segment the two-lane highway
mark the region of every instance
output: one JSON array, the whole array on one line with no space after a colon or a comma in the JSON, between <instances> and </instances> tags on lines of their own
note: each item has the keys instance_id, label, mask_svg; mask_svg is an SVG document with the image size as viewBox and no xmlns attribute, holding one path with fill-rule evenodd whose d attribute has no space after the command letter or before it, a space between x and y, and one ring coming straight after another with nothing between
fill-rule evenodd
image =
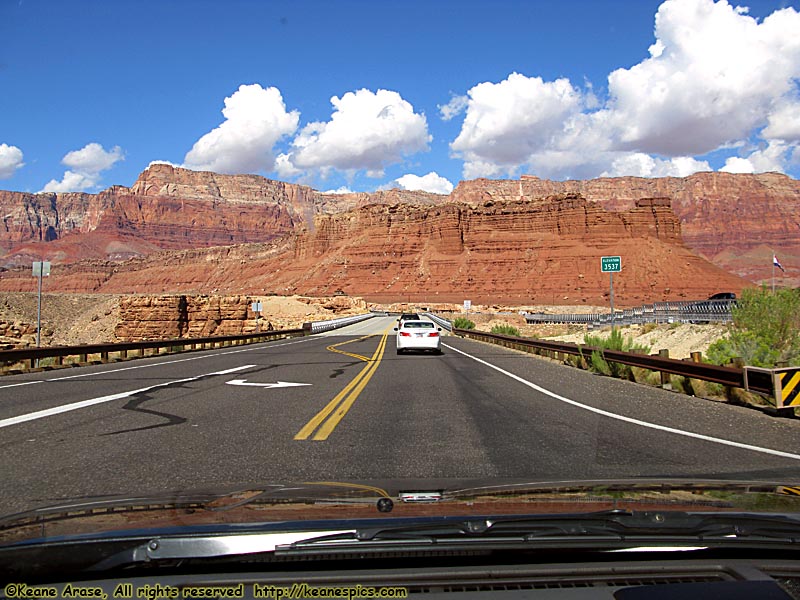
<instances>
[{"instance_id":1,"label":"two-lane highway","mask_svg":"<svg viewBox=\"0 0 800 600\"><path fill-rule=\"evenodd\" d=\"M404 479L440 488L441 480L465 479L550 481L645 477L730 478L800 482L800 425L796 420L775 419L754 411L606 378L505 349L447 335L443 340L444 355L395 354L394 318L381 317L319 335L255 345L1 378L0 390L0 514L91 496L185 490L215 486L315 480L382 481Z\"/></svg>"}]
</instances>

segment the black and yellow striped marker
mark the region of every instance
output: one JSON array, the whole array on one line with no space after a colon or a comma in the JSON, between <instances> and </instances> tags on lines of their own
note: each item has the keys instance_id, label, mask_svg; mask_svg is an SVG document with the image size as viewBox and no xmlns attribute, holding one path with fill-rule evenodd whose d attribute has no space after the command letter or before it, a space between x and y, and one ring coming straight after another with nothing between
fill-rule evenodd
<instances>
[{"instance_id":1,"label":"black and yellow striped marker","mask_svg":"<svg viewBox=\"0 0 800 600\"><path fill-rule=\"evenodd\" d=\"M316 441L325 441L350 409L377 369L383 357L388 335L389 327L383 333L377 348L371 358L367 359L361 356L340 351L328 347L329 350L357 358L368 360L367 364L345 388L338 394L294 436L294 440L306 440L314 434L312 439Z\"/></svg>"},{"instance_id":2,"label":"black and yellow striped marker","mask_svg":"<svg viewBox=\"0 0 800 600\"><path fill-rule=\"evenodd\" d=\"M778 374L781 388L781 392L782 406L786 407L791 406L800 406L800 368L795 370L785 371Z\"/></svg>"}]
</instances>

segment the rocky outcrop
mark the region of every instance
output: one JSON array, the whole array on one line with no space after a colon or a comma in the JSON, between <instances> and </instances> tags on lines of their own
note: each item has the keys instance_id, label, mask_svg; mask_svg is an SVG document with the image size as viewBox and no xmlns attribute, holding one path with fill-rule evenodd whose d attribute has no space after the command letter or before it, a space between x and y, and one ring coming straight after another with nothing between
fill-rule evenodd
<instances>
[{"instance_id":1,"label":"rocky outcrop","mask_svg":"<svg viewBox=\"0 0 800 600\"><path fill-rule=\"evenodd\" d=\"M338 316L362 313L366 311L366 304L361 298L266 298L258 296L192 295L166 295L162 296L132 296L119 298L120 320L115 329L115 338L126 341L189 338L253 333L257 330L300 328L303 322L329 319ZM256 314L251 310L254 300L262 303L262 314Z\"/></svg>"},{"instance_id":2,"label":"rocky outcrop","mask_svg":"<svg viewBox=\"0 0 800 600\"><path fill-rule=\"evenodd\" d=\"M684 242L689 248L722 267L754 281L765 279L771 275L771 255L773 251L785 257L784 266L789 265L789 277L785 283L800 284L800 182L782 174L768 173L754 175L708 172L681 178L640 178L632 177L604 178L582 181L552 181L524 175L520 180L477 180L461 182L450 196L452 200L478 206L486 201L532 199L552 194L577 193L611 210L619 211L632 208L639 199L646 197L666 197L671 199L673 209L681 222Z\"/></svg>"},{"instance_id":3,"label":"rocky outcrop","mask_svg":"<svg viewBox=\"0 0 800 600\"><path fill-rule=\"evenodd\" d=\"M0 192L0 213L4 215L0 227L0 249L6 254L1 260L6 266L25 265L42 257L55 263L65 263L87 258L122 260L164 249L181 249L268 241L307 228L313 229L315 216L346 211L365 204L398 202L434 204L446 197L418 192L392 190L368 194L324 194L305 186L275 181L252 175L224 175L208 172L197 172L156 163L142 173L132 187L114 186L98 194Z\"/></svg>"},{"instance_id":4,"label":"rocky outcrop","mask_svg":"<svg viewBox=\"0 0 800 600\"><path fill-rule=\"evenodd\" d=\"M531 202L489 200L480 205L448 204L431 207L401 205L391 206L368 205L343 214L316 216L315 228L272 243L165 252L116 264L96 261L57 266L47 284L49 291L91 290L112 293L154 293L181 290L191 293L332 295L339 292L376 301L405 300L451 302L469 298L476 302L602 304L607 301L608 277L600 272L600 256L615 254L623 255L623 271L614 281L618 303L638 304L667 299L701 298L720 290L740 291L746 282L719 269L686 248L681 241L680 223L665 199L642 199L630 210L614 212L572 193ZM34 284L27 273L8 271L0 281L0 288Z\"/></svg>"},{"instance_id":5,"label":"rocky outcrop","mask_svg":"<svg viewBox=\"0 0 800 600\"><path fill-rule=\"evenodd\" d=\"M203 337L221 335L234 335L253 332L256 328L255 314L250 311L251 299L243 296L222 297L218 296L196 296L176 295L174 296L140 296L124 297L120 299L120 323L116 326L115 334L119 339L130 340L165 339L188 337Z\"/></svg>"}]
</instances>

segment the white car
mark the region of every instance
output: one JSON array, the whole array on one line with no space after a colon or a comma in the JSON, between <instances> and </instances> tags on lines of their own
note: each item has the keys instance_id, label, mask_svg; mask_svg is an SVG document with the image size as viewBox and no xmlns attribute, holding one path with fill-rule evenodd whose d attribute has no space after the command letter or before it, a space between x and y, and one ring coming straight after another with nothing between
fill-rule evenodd
<instances>
[{"instance_id":1,"label":"white car","mask_svg":"<svg viewBox=\"0 0 800 600\"><path fill-rule=\"evenodd\" d=\"M440 354L441 328L436 327L433 322L421 320L405 320L400 322L399 326L393 329L397 331L396 340L397 354L401 354L408 350L425 350Z\"/></svg>"}]
</instances>

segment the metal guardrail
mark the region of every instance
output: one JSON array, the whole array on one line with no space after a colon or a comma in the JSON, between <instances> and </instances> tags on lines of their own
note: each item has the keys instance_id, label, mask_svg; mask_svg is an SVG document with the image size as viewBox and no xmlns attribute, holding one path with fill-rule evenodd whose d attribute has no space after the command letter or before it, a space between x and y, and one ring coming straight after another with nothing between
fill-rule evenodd
<instances>
[{"instance_id":1,"label":"metal guardrail","mask_svg":"<svg viewBox=\"0 0 800 600\"><path fill-rule=\"evenodd\" d=\"M136 351L136 357L144 356L146 350L158 350L167 349L167 353L182 352L192 350L215 348L261 342L276 338L305 336L310 332L306 328L269 331L250 334L193 338L180 338L164 340L151 340L132 342L92 344L88 345L62 346L0 350L0 368L28 361L28 368L34 368L35 363L44 359L56 358L55 366L62 366L64 357L78 356L78 363L87 363L89 355L99 355L99 362L108 362L112 353L119 354L118 359L122 360L133 357L128 354Z\"/></svg>"},{"instance_id":2,"label":"metal guardrail","mask_svg":"<svg viewBox=\"0 0 800 600\"><path fill-rule=\"evenodd\" d=\"M166 353L174 353L256 343L288 337L298 337L330 330L371 318L374 314L370 313L325 321L304 323L302 328L267 331L257 333L196 338L179 338L164 340L149 340L133 342L109 343L69 346L56 346L0 350L0 373L8 372L9 368L22 363L20 370L31 370L42 360L55 358L55 364L47 366L54 367L65 366L64 357L78 357L77 364L85 364L89 362L88 358L93 355L100 358L94 362L110 362L112 353L117 355L114 360L122 360L146 356L145 350L157 350L152 355L161 354L161 350L166 349Z\"/></svg>"},{"instance_id":3,"label":"metal guardrail","mask_svg":"<svg viewBox=\"0 0 800 600\"><path fill-rule=\"evenodd\" d=\"M736 300L703 300L695 301L660 302L614 312L614 325L624 326L633 324L687 322L691 323L704 322L711 323L728 322L732 320L731 309ZM527 323L564 323L587 324L590 329L611 325L611 313L591 313L583 314L573 313L557 314L535 313L525 313Z\"/></svg>"},{"instance_id":4,"label":"metal guardrail","mask_svg":"<svg viewBox=\"0 0 800 600\"><path fill-rule=\"evenodd\" d=\"M437 324L442 327L448 331L452 331L452 324L449 320L439 317L438 316L428 312L424 313L424 317L425 316L429 318Z\"/></svg>"},{"instance_id":5,"label":"metal guardrail","mask_svg":"<svg viewBox=\"0 0 800 600\"><path fill-rule=\"evenodd\" d=\"M536 340L472 330L467 330L454 328L452 332L457 335L521 350L547 354L551 354L555 357L564 354L584 357L588 359L594 351L599 351L606 361L717 383L730 387L745 388L745 380L744 369L714 365L648 355L617 351L562 342ZM750 391L772 395L773 385L770 377L750 373L748 385Z\"/></svg>"},{"instance_id":6,"label":"metal guardrail","mask_svg":"<svg viewBox=\"0 0 800 600\"><path fill-rule=\"evenodd\" d=\"M377 315L373 313L367 313L369 314L357 315L319 322L311 322L311 333L313 334L331 330L362 321L372 318Z\"/></svg>"}]
</instances>

